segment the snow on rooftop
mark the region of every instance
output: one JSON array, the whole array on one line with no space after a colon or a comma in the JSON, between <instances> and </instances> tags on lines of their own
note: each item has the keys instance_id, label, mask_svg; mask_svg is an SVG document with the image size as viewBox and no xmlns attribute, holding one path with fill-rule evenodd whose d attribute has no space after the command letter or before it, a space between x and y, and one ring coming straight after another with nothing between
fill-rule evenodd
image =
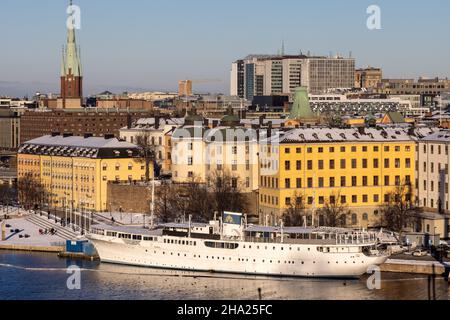
<instances>
[{"instance_id":1,"label":"snow on rooftop","mask_svg":"<svg viewBox=\"0 0 450 320\"><path fill-rule=\"evenodd\" d=\"M65 146L69 147L86 148L119 148L123 149L128 148L136 148L137 146L133 144L126 142L120 141L116 138L107 139L99 137L92 137L86 138L79 136L73 136L69 137L57 136L53 137L53 136L48 135L39 138L28 141L24 144L31 145L50 146L54 147Z\"/></svg>"}]
</instances>

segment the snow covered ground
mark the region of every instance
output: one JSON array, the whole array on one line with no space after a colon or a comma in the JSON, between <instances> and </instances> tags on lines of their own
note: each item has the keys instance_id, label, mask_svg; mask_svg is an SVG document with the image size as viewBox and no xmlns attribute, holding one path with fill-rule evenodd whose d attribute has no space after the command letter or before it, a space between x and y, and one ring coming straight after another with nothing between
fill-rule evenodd
<instances>
[{"instance_id":1,"label":"snow covered ground","mask_svg":"<svg viewBox=\"0 0 450 320\"><path fill-rule=\"evenodd\" d=\"M47 246L60 246L65 245L65 241L61 238L57 236L45 235L40 235L39 230L40 228L28 221L23 218L19 218L15 219L7 220L6 223L12 227L6 228L6 241L1 241L0 237L0 245L12 245ZM11 229L12 230L18 229L21 231L17 234L11 233ZM31 238L20 238L19 235L29 235Z\"/></svg>"}]
</instances>

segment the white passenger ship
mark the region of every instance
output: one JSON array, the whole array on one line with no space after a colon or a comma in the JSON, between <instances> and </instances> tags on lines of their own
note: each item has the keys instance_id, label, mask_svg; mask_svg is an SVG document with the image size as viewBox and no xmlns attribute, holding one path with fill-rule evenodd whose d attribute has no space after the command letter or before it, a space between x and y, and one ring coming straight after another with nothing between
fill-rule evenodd
<instances>
[{"instance_id":1,"label":"white passenger ship","mask_svg":"<svg viewBox=\"0 0 450 320\"><path fill-rule=\"evenodd\" d=\"M377 251L377 234L371 232L331 228L303 228L265 227L235 223L237 214L229 214L225 220L212 221L208 224L190 223L172 223L159 225L152 229L95 225L88 237L96 248L102 262L156 268L225 273L293 277L358 278L367 272L369 267L381 265L387 260L388 256ZM230 223L221 223L226 220Z\"/></svg>"}]
</instances>

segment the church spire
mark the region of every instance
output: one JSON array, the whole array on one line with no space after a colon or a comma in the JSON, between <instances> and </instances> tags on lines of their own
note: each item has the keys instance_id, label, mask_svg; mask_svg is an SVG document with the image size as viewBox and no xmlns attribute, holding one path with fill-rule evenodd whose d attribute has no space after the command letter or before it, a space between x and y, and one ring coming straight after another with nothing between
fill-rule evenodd
<instances>
[{"instance_id":1,"label":"church spire","mask_svg":"<svg viewBox=\"0 0 450 320\"><path fill-rule=\"evenodd\" d=\"M66 44L63 49L61 64L61 96L63 103L63 109L69 104L70 99L79 101L83 95L83 79L80 49L76 42L76 19L72 0L69 0L70 7L68 11L70 15L68 18L67 29L67 35ZM80 101L74 104L80 106Z\"/></svg>"}]
</instances>

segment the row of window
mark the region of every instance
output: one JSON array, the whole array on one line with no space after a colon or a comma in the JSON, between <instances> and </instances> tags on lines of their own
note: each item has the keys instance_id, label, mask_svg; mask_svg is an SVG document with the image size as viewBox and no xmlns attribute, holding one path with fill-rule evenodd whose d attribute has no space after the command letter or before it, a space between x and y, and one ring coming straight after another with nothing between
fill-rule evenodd
<instances>
[{"instance_id":1,"label":"row of window","mask_svg":"<svg viewBox=\"0 0 450 320\"><path fill-rule=\"evenodd\" d=\"M351 169L369 169L369 163L368 159L361 159L361 167L358 166L358 159L351 159ZM328 165L327 169L334 170L336 169L336 160L330 159ZM317 170L325 170L325 160L318 160L317 165ZM393 161L393 165L396 169L400 169L402 163L401 159L397 158ZM285 161L284 166L284 171L290 171L292 168L292 161ZM373 159L372 168L375 169L380 169L380 159ZM295 167L297 171L303 170L302 163L301 159L295 162ZM348 163L346 159L340 159L340 169L347 169L347 163ZM391 166L391 159L384 159L384 164L383 168L388 170ZM307 170L315 170L313 160L307 160ZM408 169L411 168L411 159L407 157L404 161L404 167Z\"/></svg>"},{"instance_id":2,"label":"row of window","mask_svg":"<svg viewBox=\"0 0 450 320\"><path fill-rule=\"evenodd\" d=\"M364 146L360 147L354 146L348 148L345 145L339 148L329 147L328 150L329 153L335 153L338 148L341 153L345 153L349 150L354 153L359 152L369 152L369 146ZM402 148L401 146L396 146L392 148L389 146L384 146L384 152L391 152L391 150L398 152L402 152L403 149L406 153L411 151L411 146L406 146ZM291 154L295 150L295 154L301 154L304 148L299 147L297 148L284 148L284 154ZM315 148L311 147L306 147L306 153L310 154L314 153ZM317 153L325 153L325 147L317 147ZM372 148L373 152L380 152L380 146L375 146ZM268 153L272 153L270 147L267 149Z\"/></svg>"},{"instance_id":3,"label":"row of window","mask_svg":"<svg viewBox=\"0 0 450 320\"><path fill-rule=\"evenodd\" d=\"M338 199L336 196L331 196L328 198L321 196L317 197L317 204L321 205L325 205L326 203L335 204L339 200L341 204L346 204L350 203L354 204L365 203L369 203L370 195L364 195L360 196L356 195L352 195L350 198L345 195L339 197ZM298 197L294 198L290 197L286 197L284 204L286 206L301 206L304 204L311 205L315 204L314 201L315 197L306 197L306 199L303 197ZM261 203L274 206L279 206L279 198L275 196L271 196L263 194L259 196ZM375 193L372 197L372 201L375 203L380 203L380 195ZM391 194L384 194L384 202L387 203L391 201ZM410 196L406 195L407 199L408 202L410 200ZM327 198L329 200L327 203Z\"/></svg>"},{"instance_id":4,"label":"row of window","mask_svg":"<svg viewBox=\"0 0 450 320\"><path fill-rule=\"evenodd\" d=\"M360 179L356 176L351 177L350 183L348 183L349 178L345 176L340 177L340 183L338 187L335 177L329 177L327 186L325 183L325 178L321 177L317 178L314 184L314 178L307 178L306 185L304 186L302 178L290 179L292 178L286 178L284 182L284 188L289 189L293 188L296 189L300 189L305 187L310 188L319 187L317 188L351 187L376 187L381 186L380 176L373 176L369 183L369 176L364 176ZM410 185L411 183L411 175L406 175L403 181L401 176L395 176L393 181L389 175L385 176L384 175L383 186L391 186L391 182L394 182L395 186L399 186L403 184ZM271 177L263 176L261 179L261 187L275 189L279 189L279 179Z\"/></svg>"}]
</instances>

